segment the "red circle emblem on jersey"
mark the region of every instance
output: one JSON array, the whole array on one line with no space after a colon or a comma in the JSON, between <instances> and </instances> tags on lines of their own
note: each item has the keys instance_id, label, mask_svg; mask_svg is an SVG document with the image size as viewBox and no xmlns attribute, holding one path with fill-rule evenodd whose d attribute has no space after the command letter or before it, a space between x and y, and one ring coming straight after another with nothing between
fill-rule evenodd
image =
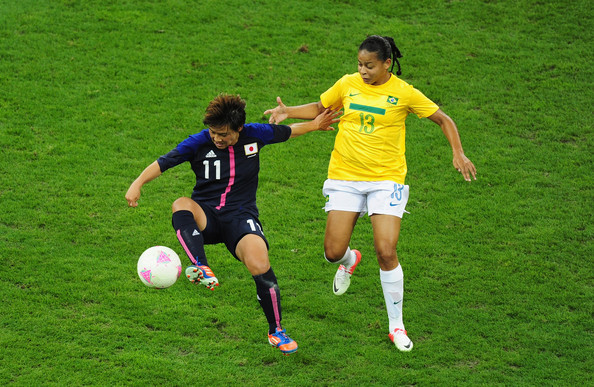
<instances>
[{"instance_id":1,"label":"red circle emblem on jersey","mask_svg":"<svg viewBox=\"0 0 594 387\"><path fill-rule=\"evenodd\" d=\"M254 147L252 146L250 146L249 151L252 152L254 151Z\"/></svg>"}]
</instances>

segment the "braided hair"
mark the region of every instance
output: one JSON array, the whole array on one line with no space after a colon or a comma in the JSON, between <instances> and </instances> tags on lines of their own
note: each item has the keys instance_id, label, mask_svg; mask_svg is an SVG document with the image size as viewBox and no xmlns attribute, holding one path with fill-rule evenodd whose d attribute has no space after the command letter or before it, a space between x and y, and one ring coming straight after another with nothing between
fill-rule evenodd
<instances>
[{"instance_id":1,"label":"braided hair","mask_svg":"<svg viewBox=\"0 0 594 387\"><path fill-rule=\"evenodd\" d=\"M364 50L371 52L375 52L380 60L384 61L391 57L392 61L392 66L390 69L391 73L396 63L399 66L396 75L401 76L401 67L398 58L403 57L396 45L392 37L376 35L371 35L364 40L359 47L359 51Z\"/></svg>"}]
</instances>

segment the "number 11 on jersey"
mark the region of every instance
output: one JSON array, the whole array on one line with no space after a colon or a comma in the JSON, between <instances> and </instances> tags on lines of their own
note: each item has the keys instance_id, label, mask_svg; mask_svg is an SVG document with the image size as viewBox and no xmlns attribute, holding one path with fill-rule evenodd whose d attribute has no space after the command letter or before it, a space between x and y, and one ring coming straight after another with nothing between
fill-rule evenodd
<instances>
[{"instance_id":1,"label":"number 11 on jersey","mask_svg":"<svg viewBox=\"0 0 594 387\"><path fill-rule=\"evenodd\" d=\"M213 163L215 168L215 178L216 180L220 180L221 176L221 161L216 159ZM210 179L210 160L205 160L204 159L203 164L205 166L204 175L205 179Z\"/></svg>"}]
</instances>

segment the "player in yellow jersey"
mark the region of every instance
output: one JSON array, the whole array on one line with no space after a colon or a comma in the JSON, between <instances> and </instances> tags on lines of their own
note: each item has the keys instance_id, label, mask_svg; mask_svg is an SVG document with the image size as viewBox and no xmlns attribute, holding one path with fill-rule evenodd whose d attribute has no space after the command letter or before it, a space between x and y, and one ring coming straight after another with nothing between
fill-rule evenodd
<instances>
[{"instance_id":1,"label":"player in yellow jersey","mask_svg":"<svg viewBox=\"0 0 594 387\"><path fill-rule=\"evenodd\" d=\"M389 337L400 351L410 351L413 345L405 329L402 316L403 284L403 272L398 260L396 250L402 218L408 198L409 188L405 183L407 168L405 157L405 121L410 112L421 118L426 117L440 126L451 146L453 153L453 165L463 176L466 181L477 178L475 166L464 154L456 124L438 106L419 91L392 73L394 65L398 65L397 75L401 74L398 58L402 57L392 38L373 35L364 40L358 48L358 73L345 75L320 96L320 101L298 106L285 106L279 96L277 100L278 106L263 113L270 114L270 123L279 123L287 118L312 119L327 108L343 110L328 170L328 178L324 184L323 192L327 199L325 209L328 214L324 244L325 256L328 261L340 265L333 282L333 290L336 295L341 295L348 289L352 275L361 258L360 251L349 248L350 239L358 218L368 212L373 228L375 250L380 269L380 276L389 322Z\"/></svg>"}]
</instances>

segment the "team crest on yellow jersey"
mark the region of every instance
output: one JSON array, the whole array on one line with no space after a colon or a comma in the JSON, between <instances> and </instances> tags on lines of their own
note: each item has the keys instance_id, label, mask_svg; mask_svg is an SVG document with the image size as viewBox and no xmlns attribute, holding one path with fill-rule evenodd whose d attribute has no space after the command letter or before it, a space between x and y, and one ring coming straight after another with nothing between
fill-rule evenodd
<instances>
[{"instance_id":1,"label":"team crest on yellow jersey","mask_svg":"<svg viewBox=\"0 0 594 387\"><path fill-rule=\"evenodd\" d=\"M398 101L398 98L392 96L388 96L386 103L387 102L391 104L396 105L397 105Z\"/></svg>"}]
</instances>

